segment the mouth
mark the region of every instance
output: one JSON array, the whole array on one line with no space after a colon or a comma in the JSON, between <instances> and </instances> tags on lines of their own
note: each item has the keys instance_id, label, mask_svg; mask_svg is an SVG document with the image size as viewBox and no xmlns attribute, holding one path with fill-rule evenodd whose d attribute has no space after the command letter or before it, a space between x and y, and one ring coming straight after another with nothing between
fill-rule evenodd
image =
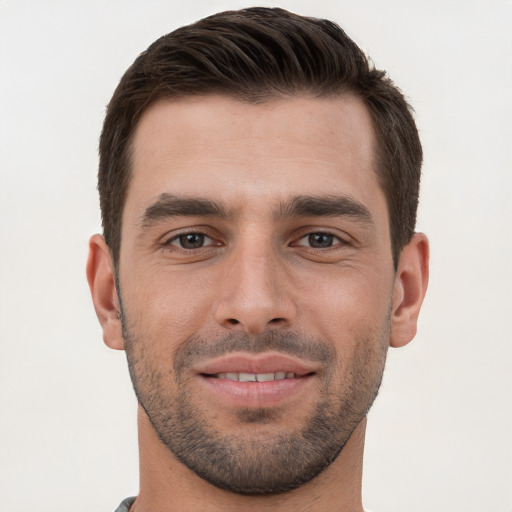
<instances>
[{"instance_id":1,"label":"mouth","mask_svg":"<svg viewBox=\"0 0 512 512\"><path fill-rule=\"evenodd\" d=\"M284 355L267 353L259 356L238 354L220 358L206 363L200 369L196 369L198 376L208 392L210 399L221 405L239 408L265 408L277 406L291 400L297 400L306 390L317 374L318 369L305 363Z\"/></svg>"},{"instance_id":2,"label":"mouth","mask_svg":"<svg viewBox=\"0 0 512 512\"><path fill-rule=\"evenodd\" d=\"M204 375L207 377L243 382L269 382L277 380L293 379L297 377L294 372L278 371L277 372L263 373L228 372L223 374L223 372L212 375Z\"/></svg>"}]
</instances>

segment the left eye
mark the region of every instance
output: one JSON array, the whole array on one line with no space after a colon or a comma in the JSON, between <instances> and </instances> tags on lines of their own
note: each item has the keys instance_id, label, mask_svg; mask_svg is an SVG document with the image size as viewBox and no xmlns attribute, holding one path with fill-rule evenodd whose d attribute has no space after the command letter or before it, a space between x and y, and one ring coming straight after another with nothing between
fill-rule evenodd
<instances>
[{"instance_id":1,"label":"left eye","mask_svg":"<svg viewBox=\"0 0 512 512\"><path fill-rule=\"evenodd\" d=\"M316 233L311 233L303 237L298 241L296 245L303 246L308 246L314 248L328 248L332 246L336 243L340 242L340 239L334 235L329 233L319 232L314 232Z\"/></svg>"},{"instance_id":2,"label":"left eye","mask_svg":"<svg viewBox=\"0 0 512 512\"><path fill-rule=\"evenodd\" d=\"M213 245L213 239L204 234L200 233L184 233L173 238L168 242L170 245L174 245L184 249L192 250L193 249L198 249L208 245Z\"/></svg>"}]
</instances>

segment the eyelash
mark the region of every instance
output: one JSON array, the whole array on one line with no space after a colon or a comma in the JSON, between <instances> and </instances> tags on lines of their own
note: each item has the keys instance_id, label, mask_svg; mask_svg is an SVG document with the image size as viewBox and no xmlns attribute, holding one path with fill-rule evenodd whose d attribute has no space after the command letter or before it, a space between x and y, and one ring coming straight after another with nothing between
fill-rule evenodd
<instances>
[{"instance_id":1,"label":"eyelash","mask_svg":"<svg viewBox=\"0 0 512 512\"><path fill-rule=\"evenodd\" d=\"M341 245L347 245L348 241L335 234L328 231L320 230L316 231L309 231L299 238L291 246L300 246L307 247L314 250L326 250ZM323 247L314 247L312 244L312 237L316 236L326 237L329 239L330 245ZM302 241L308 239L309 245L299 243Z\"/></svg>"},{"instance_id":2,"label":"eyelash","mask_svg":"<svg viewBox=\"0 0 512 512\"><path fill-rule=\"evenodd\" d=\"M220 245L220 243L215 243L206 245L202 245L196 248L186 248L179 244L180 245L172 243L186 237L195 236L203 237L203 242L204 244L204 239L208 239L214 242L214 239L206 233L199 231L186 231L188 232L183 232L175 235L170 238L164 242L163 246L173 246L179 249L186 251L191 251L217 245Z\"/></svg>"}]
</instances>

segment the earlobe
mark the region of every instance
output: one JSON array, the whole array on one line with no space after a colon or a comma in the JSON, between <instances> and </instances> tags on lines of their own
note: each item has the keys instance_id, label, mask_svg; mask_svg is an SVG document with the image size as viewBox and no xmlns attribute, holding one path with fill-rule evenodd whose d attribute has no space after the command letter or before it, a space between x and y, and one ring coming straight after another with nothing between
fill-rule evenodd
<instances>
[{"instance_id":1,"label":"earlobe","mask_svg":"<svg viewBox=\"0 0 512 512\"><path fill-rule=\"evenodd\" d=\"M91 238L89 244L89 253L86 271L93 302L98 319L103 330L103 338L106 345L113 349L124 350L124 343L122 335L122 329L119 311L119 302L115 283L115 279L112 260L109 249L102 235L95 234Z\"/></svg>"},{"instance_id":2,"label":"earlobe","mask_svg":"<svg viewBox=\"0 0 512 512\"><path fill-rule=\"evenodd\" d=\"M427 237L421 233L415 233L410 241L402 250L396 274L393 295L393 303L391 323L391 333L390 346L395 347L400 347L405 345L413 339L416 333L418 316L427 289L429 273L429 245Z\"/></svg>"}]
</instances>

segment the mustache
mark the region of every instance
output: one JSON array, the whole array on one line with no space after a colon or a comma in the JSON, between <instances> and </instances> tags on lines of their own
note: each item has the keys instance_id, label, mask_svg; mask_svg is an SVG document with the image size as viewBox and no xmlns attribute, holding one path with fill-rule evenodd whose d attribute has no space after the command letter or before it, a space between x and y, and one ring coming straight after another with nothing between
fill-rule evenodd
<instances>
[{"instance_id":1,"label":"mustache","mask_svg":"<svg viewBox=\"0 0 512 512\"><path fill-rule=\"evenodd\" d=\"M323 364L332 363L336 358L336 353L333 347L322 340L311 338L298 333L273 331L269 331L256 335L250 336L245 333L231 333L215 340L211 340L196 336L189 338L179 349L175 358L174 367L177 374L184 368L190 367L192 363L200 359L211 359L224 356L234 352L243 352L257 354L269 351L274 351L306 359Z\"/></svg>"}]
</instances>

